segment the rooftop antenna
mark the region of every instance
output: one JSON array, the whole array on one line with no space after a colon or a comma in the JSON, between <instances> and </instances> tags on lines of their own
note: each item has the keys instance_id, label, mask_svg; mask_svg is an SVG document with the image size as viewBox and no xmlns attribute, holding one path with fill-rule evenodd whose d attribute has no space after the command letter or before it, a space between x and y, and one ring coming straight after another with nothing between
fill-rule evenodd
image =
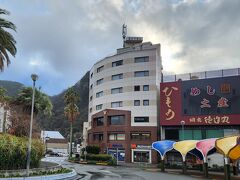
<instances>
[{"instance_id":1,"label":"rooftop antenna","mask_svg":"<svg viewBox=\"0 0 240 180\"><path fill-rule=\"evenodd\" d=\"M124 23L122 26L122 31L123 43L123 47L125 47L125 40L127 33L127 25Z\"/></svg>"}]
</instances>

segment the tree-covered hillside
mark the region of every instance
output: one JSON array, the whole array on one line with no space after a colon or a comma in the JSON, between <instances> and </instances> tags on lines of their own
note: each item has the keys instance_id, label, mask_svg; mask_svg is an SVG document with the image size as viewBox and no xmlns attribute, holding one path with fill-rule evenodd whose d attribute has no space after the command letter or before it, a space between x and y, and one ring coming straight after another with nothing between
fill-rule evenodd
<instances>
[{"instance_id":1,"label":"tree-covered hillside","mask_svg":"<svg viewBox=\"0 0 240 180\"><path fill-rule=\"evenodd\" d=\"M64 106L65 106L63 97L66 91L64 91L58 95L50 97L51 100L53 105L52 116L50 117L49 118L40 114L38 115L37 120L42 130L50 130L59 131L61 132L63 136L68 137L69 135L69 131L70 125L68 121L64 115ZM76 120L73 124L73 132L74 136L78 138L81 135L83 126L83 122L87 121L88 117L88 106L89 94L88 96L89 88L89 72L87 72L82 78L81 80L76 83L73 87L74 89L78 94L80 98L80 100L77 105L78 105L80 114L79 115ZM25 86L22 84L17 82L7 81L0 81L0 87L4 87L7 91L6 95L12 97L16 96L20 89L21 89Z\"/></svg>"},{"instance_id":2,"label":"tree-covered hillside","mask_svg":"<svg viewBox=\"0 0 240 180\"><path fill-rule=\"evenodd\" d=\"M65 107L64 100L64 95L66 91L67 90L64 91L58 95L50 97L53 105L53 112L52 117L49 118L51 119L43 119L39 117L40 126L45 130L55 130L59 131L66 137L68 137L69 133L70 124L64 115L64 105ZM79 110L80 114L76 120L73 125L73 132L77 137L82 132L83 124L83 122L87 121L88 117L88 104L89 94L88 96L89 88L89 72L87 72L82 78L81 80L76 83L73 87L80 97L80 101L78 103Z\"/></svg>"},{"instance_id":3,"label":"tree-covered hillside","mask_svg":"<svg viewBox=\"0 0 240 180\"><path fill-rule=\"evenodd\" d=\"M0 87L1 87L7 90L6 95L12 97L17 95L18 91L24 87L24 85L20 83L11 81L0 80Z\"/></svg>"}]
</instances>

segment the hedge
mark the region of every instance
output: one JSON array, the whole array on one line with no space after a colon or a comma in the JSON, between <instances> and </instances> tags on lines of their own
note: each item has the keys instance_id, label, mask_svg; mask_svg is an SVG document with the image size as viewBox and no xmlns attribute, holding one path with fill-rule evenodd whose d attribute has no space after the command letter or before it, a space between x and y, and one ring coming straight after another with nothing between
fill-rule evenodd
<instances>
[{"instance_id":1,"label":"hedge","mask_svg":"<svg viewBox=\"0 0 240 180\"><path fill-rule=\"evenodd\" d=\"M107 154L88 154L87 153L86 158L88 161L90 160L91 161L97 161L106 162L112 160L112 156ZM80 157L83 159L85 159L85 156L83 155Z\"/></svg>"},{"instance_id":2,"label":"hedge","mask_svg":"<svg viewBox=\"0 0 240 180\"><path fill-rule=\"evenodd\" d=\"M0 134L0 170L9 170L20 169L24 169L26 168L27 154L27 150L28 140L27 138L12 136L14 135L4 134ZM31 168L37 168L39 165L40 161L43 156L44 152L44 147L40 140L34 139L32 140L31 157Z\"/></svg>"},{"instance_id":3,"label":"hedge","mask_svg":"<svg viewBox=\"0 0 240 180\"><path fill-rule=\"evenodd\" d=\"M100 150L101 149L97 146L86 146L86 149L85 148L82 149L82 153L84 153L85 149L87 152L89 154L99 154Z\"/></svg>"}]
</instances>

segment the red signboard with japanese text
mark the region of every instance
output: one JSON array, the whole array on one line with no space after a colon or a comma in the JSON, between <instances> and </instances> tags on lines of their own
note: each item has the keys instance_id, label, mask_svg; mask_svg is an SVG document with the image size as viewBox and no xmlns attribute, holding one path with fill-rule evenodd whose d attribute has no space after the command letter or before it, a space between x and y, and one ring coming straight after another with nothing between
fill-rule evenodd
<instances>
[{"instance_id":1,"label":"red signboard with japanese text","mask_svg":"<svg viewBox=\"0 0 240 180\"><path fill-rule=\"evenodd\" d=\"M197 80L181 81L161 83L160 86L160 125L181 125L180 122L184 120L186 125L240 125L240 76L233 76L231 77L226 77L206 79Z\"/></svg>"}]
</instances>

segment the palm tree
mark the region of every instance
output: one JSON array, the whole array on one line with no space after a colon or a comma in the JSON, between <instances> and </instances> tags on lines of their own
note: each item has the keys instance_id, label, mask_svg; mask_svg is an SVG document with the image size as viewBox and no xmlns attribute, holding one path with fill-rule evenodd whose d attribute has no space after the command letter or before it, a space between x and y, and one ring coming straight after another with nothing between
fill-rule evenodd
<instances>
[{"instance_id":1,"label":"palm tree","mask_svg":"<svg viewBox=\"0 0 240 180\"><path fill-rule=\"evenodd\" d=\"M10 59L8 55L9 52L13 57L15 57L17 50L16 46L16 42L13 36L7 31L4 29L10 29L16 31L16 26L11 22L4 19L0 17L0 70L3 71L4 69L4 65L6 62L7 66L10 64ZM0 15L9 15L9 12L3 9L0 9Z\"/></svg>"},{"instance_id":2,"label":"palm tree","mask_svg":"<svg viewBox=\"0 0 240 180\"><path fill-rule=\"evenodd\" d=\"M64 96L64 100L66 105L64 109L64 113L67 118L70 122L70 157L72 157L72 134L73 122L77 117L79 114L79 109L77 105L76 104L79 99L79 97L76 92L75 92L73 88L69 88L65 94Z\"/></svg>"},{"instance_id":3,"label":"palm tree","mask_svg":"<svg viewBox=\"0 0 240 180\"><path fill-rule=\"evenodd\" d=\"M51 115L53 106L48 96L38 90L35 91L34 111L35 114L42 113L45 115ZM32 113L31 112L32 100L32 88L30 87L25 87L27 88L23 88L18 94L16 98L13 103L16 105L20 105L22 108L22 110L28 114Z\"/></svg>"}]
</instances>

